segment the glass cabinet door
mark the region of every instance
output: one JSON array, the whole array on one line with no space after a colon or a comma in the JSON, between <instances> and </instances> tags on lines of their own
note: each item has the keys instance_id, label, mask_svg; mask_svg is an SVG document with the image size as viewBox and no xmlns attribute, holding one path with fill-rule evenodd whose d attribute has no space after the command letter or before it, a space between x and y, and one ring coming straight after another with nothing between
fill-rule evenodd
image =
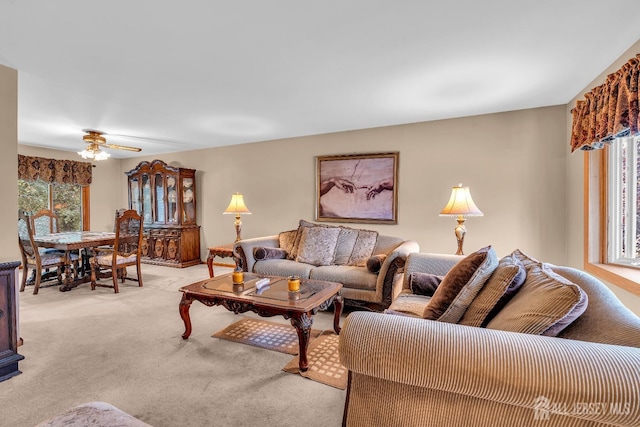
<instances>
[{"instance_id":1,"label":"glass cabinet door","mask_svg":"<svg viewBox=\"0 0 640 427\"><path fill-rule=\"evenodd\" d=\"M167 185L167 223L178 223L178 209L177 180L175 175L167 175L166 181Z\"/></svg>"},{"instance_id":2,"label":"glass cabinet door","mask_svg":"<svg viewBox=\"0 0 640 427\"><path fill-rule=\"evenodd\" d=\"M130 209L137 211L138 214L142 214L142 207L140 201L140 190L139 185L138 178L134 177L129 180L130 204Z\"/></svg>"},{"instance_id":3,"label":"glass cabinet door","mask_svg":"<svg viewBox=\"0 0 640 427\"><path fill-rule=\"evenodd\" d=\"M193 178L183 178L182 182L183 194L183 223L191 223L195 222L195 208Z\"/></svg>"},{"instance_id":4,"label":"glass cabinet door","mask_svg":"<svg viewBox=\"0 0 640 427\"><path fill-rule=\"evenodd\" d=\"M142 182L143 214L143 220L145 223L149 223L153 222L152 214L151 187L150 178L148 174L142 174Z\"/></svg>"},{"instance_id":5,"label":"glass cabinet door","mask_svg":"<svg viewBox=\"0 0 640 427\"><path fill-rule=\"evenodd\" d=\"M165 211L165 204L164 181L163 179L164 175L160 173L156 173L154 178L155 192L155 215L154 222L158 222L162 223L166 222Z\"/></svg>"}]
</instances>

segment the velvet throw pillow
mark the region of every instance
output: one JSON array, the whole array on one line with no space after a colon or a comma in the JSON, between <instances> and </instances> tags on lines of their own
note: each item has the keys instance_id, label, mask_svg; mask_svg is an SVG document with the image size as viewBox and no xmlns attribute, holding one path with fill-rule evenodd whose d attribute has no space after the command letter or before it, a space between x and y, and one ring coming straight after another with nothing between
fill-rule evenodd
<instances>
[{"instance_id":1,"label":"velvet throw pillow","mask_svg":"<svg viewBox=\"0 0 640 427\"><path fill-rule=\"evenodd\" d=\"M376 274L379 273L380 270L387 256L386 254L380 254L376 255L372 255L367 261L366 266L369 272Z\"/></svg>"},{"instance_id":2,"label":"velvet throw pillow","mask_svg":"<svg viewBox=\"0 0 640 427\"><path fill-rule=\"evenodd\" d=\"M508 304L487 324L487 328L516 332L550 336L556 336L585 311L588 303L588 298L586 294L580 287L554 272L548 264L540 263L531 263L527 269L527 276L525 282Z\"/></svg>"},{"instance_id":3,"label":"velvet throw pillow","mask_svg":"<svg viewBox=\"0 0 640 427\"><path fill-rule=\"evenodd\" d=\"M502 258L499 262L498 266L494 272L467 309L459 323L466 326L485 327L488 322L500 311L522 285L526 278L526 271L522 263L518 258L512 254Z\"/></svg>"},{"instance_id":4,"label":"velvet throw pillow","mask_svg":"<svg viewBox=\"0 0 640 427\"><path fill-rule=\"evenodd\" d=\"M467 308L498 265L497 255L491 246L487 246L462 259L447 273L433 295L423 314L423 318L451 323L457 323L462 317Z\"/></svg>"},{"instance_id":5,"label":"velvet throw pillow","mask_svg":"<svg viewBox=\"0 0 640 427\"><path fill-rule=\"evenodd\" d=\"M254 247L253 250L254 260L280 259L284 259L287 257L287 253L284 249L280 248L266 247Z\"/></svg>"},{"instance_id":6,"label":"velvet throw pillow","mask_svg":"<svg viewBox=\"0 0 640 427\"><path fill-rule=\"evenodd\" d=\"M336 227L327 227L319 226L317 227L307 227L303 228L298 250L296 261L317 266L322 266L331 265L333 260L337 241L340 230Z\"/></svg>"},{"instance_id":7,"label":"velvet throw pillow","mask_svg":"<svg viewBox=\"0 0 640 427\"><path fill-rule=\"evenodd\" d=\"M409 277L409 287L412 293L416 295L431 296L434 294L437 288L443 280L445 276L436 275L428 273L416 272L412 272Z\"/></svg>"}]
</instances>

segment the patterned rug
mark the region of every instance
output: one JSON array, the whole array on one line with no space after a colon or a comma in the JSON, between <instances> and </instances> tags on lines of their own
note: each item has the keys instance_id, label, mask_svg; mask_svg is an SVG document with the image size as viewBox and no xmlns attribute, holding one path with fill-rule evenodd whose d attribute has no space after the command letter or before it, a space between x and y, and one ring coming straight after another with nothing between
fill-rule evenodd
<instances>
[{"instance_id":1,"label":"patterned rug","mask_svg":"<svg viewBox=\"0 0 640 427\"><path fill-rule=\"evenodd\" d=\"M299 351L298 340L298 336L294 327L290 325L271 322L258 319L244 318L213 334L213 337L255 346L288 354L296 355ZM310 339L312 340L320 335L321 331L312 329Z\"/></svg>"},{"instance_id":2,"label":"patterned rug","mask_svg":"<svg viewBox=\"0 0 640 427\"><path fill-rule=\"evenodd\" d=\"M294 357L283 369L285 372L298 373L302 376L343 390L347 388L348 373L347 369L340 363L338 352L338 343L339 337L332 331L324 331L319 337L311 341L307 354L307 359L310 366L306 372L299 371L299 360L298 356Z\"/></svg>"}]
</instances>

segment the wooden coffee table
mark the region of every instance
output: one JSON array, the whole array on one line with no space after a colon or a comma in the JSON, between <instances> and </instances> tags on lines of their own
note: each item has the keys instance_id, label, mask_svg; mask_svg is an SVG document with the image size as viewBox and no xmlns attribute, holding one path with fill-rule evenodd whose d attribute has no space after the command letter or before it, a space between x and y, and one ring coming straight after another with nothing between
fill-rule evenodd
<instances>
[{"instance_id":1,"label":"wooden coffee table","mask_svg":"<svg viewBox=\"0 0 640 427\"><path fill-rule=\"evenodd\" d=\"M299 369L304 372L308 369L307 352L314 314L321 310L325 310L334 304L334 330L338 335L340 331L339 322L343 304L339 292L342 287L341 283L313 280L301 280L300 293L292 294L287 291L287 278L268 275L271 281L270 285L259 290L255 286L255 282L265 276L246 273L244 286L234 285L229 274L203 280L181 288L182 296L179 306L180 315L185 325L185 331L181 338L186 339L191 335L192 327L189 312L192 301L198 301L207 306L215 306L220 305L236 314L251 311L263 317L269 317L281 315L286 319L290 319L292 326L296 329L299 341Z\"/></svg>"}]
</instances>

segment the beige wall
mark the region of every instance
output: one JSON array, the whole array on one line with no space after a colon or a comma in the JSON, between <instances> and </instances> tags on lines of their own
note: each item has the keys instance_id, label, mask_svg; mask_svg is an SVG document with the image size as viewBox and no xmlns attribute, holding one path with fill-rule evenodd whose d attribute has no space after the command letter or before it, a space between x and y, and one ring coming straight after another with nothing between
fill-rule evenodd
<instances>
[{"instance_id":1,"label":"beige wall","mask_svg":"<svg viewBox=\"0 0 640 427\"><path fill-rule=\"evenodd\" d=\"M18 75L17 70L0 65L0 150L2 154L0 158L0 168L2 179L2 194L3 202L0 211L0 221L5 232L0 233L0 262L17 261L21 260L17 239L17 211L18 207L17 164L17 141Z\"/></svg>"},{"instance_id":2,"label":"beige wall","mask_svg":"<svg viewBox=\"0 0 640 427\"><path fill-rule=\"evenodd\" d=\"M548 261L562 264L566 261L564 204L565 196L565 158L566 154L564 106L560 106L447 120L295 138L154 156L173 165L197 169L198 220L202 228L203 260L207 246L234 241L233 217L222 214L234 192L242 192L252 215L243 217L243 238L255 237L295 228L299 219L313 220L315 209L315 156L321 155L399 151L398 225L361 225L383 233L417 240L423 252L455 253L454 219L437 215L448 200L452 186L460 182L470 186L474 200L486 216L467 220L466 253L491 243L502 256L517 248ZM121 161L122 172L133 168L142 160L153 160L143 157ZM126 203L126 188L122 186L121 203Z\"/></svg>"},{"instance_id":3,"label":"beige wall","mask_svg":"<svg viewBox=\"0 0 640 427\"><path fill-rule=\"evenodd\" d=\"M568 254L567 252L567 261L569 265L579 268L583 268L584 226L583 208L584 204L583 180L584 170L584 152L576 152L567 156L566 162L567 184L567 225L566 234ZM567 125L567 150L569 150L568 143L570 137L572 117L570 112L578 99L582 99L585 93L590 91L595 87L604 83L608 74L616 71L630 59L640 52L640 40L615 61L599 76L586 86L583 91L567 104L565 114ZM616 286L609 284L610 287L625 304L636 313L640 315L640 297Z\"/></svg>"}]
</instances>

